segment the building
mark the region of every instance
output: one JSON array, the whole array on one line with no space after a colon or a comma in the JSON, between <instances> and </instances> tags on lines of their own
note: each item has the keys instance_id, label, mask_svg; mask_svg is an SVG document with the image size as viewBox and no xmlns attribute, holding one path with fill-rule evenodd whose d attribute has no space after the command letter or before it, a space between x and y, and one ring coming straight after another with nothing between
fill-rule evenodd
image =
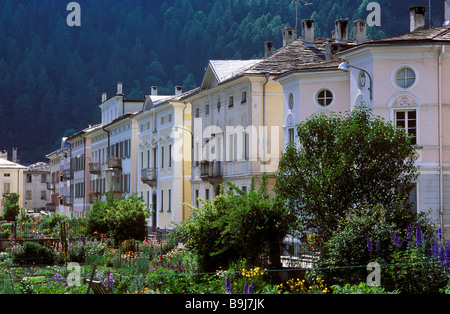
<instances>
[{"instance_id":1,"label":"building","mask_svg":"<svg viewBox=\"0 0 450 314\"><path fill-rule=\"evenodd\" d=\"M2 202L4 194L15 193L20 195L19 201L18 205L22 206L24 198L24 183L23 185L24 172L27 168L15 162L8 160L8 156L7 151L0 151L0 216L3 216L3 207ZM16 158L13 159L16 160Z\"/></svg>"},{"instance_id":2,"label":"building","mask_svg":"<svg viewBox=\"0 0 450 314\"><path fill-rule=\"evenodd\" d=\"M50 195L49 184L51 184L50 167L49 163L39 162L26 167L28 168L24 172L24 186L25 196L24 201L23 208L28 209L28 213L38 213L41 211L45 211L50 200Z\"/></svg>"},{"instance_id":3,"label":"building","mask_svg":"<svg viewBox=\"0 0 450 314\"><path fill-rule=\"evenodd\" d=\"M410 33L381 40L367 41L365 37L365 21L354 21L354 40L348 40L348 21L336 21L335 37L324 47L320 45L321 39L309 40L305 38L297 40L293 45L301 45L317 54L318 60L298 67L275 78L283 86L284 100L284 142L294 141L293 127L316 112L346 111L363 102L373 109L374 114L379 115L410 133L418 149L417 163L420 167L420 176L410 197L418 211L431 211L431 218L441 226L448 236L450 229L450 138L445 135L449 134L450 100L450 92L447 87L450 77L450 28L446 26L425 29L425 7L411 7L410 12ZM312 39L314 21L302 21L303 31ZM446 21L450 20L450 1L445 1Z\"/></svg>"},{"instance_id":4,"label":"building","mask_svg":"<svg viewBox=\"0 0 450 314\"><path fill-rule=\"evenodd\" d=\"M138 147L137 162L140 173L138 184L139 195L152 207L152 215L149 227L173 228L173 224L186 220L190 213L189 208L184 204L190 204L191 195L190 190L191 160L191 108L189 104L180 100L183 96L181 87L176 87L174 96L158 96L157 87L152 87L152 94L147 96L142 111L132 118L137 121L139 131L138 136Z\"/></svg>"}]
</instances>

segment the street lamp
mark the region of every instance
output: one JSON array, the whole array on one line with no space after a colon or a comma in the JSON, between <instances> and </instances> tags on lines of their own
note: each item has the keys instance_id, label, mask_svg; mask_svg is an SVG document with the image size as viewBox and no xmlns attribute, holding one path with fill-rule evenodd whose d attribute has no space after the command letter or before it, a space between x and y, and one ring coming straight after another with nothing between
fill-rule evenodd
<instances>
[{"instance_id":1,"label":"street lamp","mask_svg":"<svg viewBox=\"0 0 450 314\"><path fill-rule=\"evenodd\" d=\"M373 98L373 84L372 79L369 73L365 70L361 68L359 68L349 64L348 62L344 62L339 65L338 69L342 71L348 72L350 67L357 69L366 73L369 78L370 84L369 88L368 89L370 93L370 100L374 99Z\"/></svg>"}]
</instances>

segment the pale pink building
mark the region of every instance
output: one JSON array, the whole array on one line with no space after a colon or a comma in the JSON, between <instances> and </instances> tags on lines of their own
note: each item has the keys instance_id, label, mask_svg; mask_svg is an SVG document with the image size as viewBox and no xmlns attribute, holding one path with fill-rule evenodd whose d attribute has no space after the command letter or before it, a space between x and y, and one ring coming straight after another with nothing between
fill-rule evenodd
<instances>
[{"instance_id":1,"label":"pale pink building","mask_svg":"<svg viewBox=\"0 0 450 314\"><path fill-rule=\"evenodd\" d=\"M315 113L322 112L343 112L362 102L373 108L375 114L380 115L400 127L406 128L408 133L412 133L418 147L420 175L410 198L418 211L431 211L431 216L444 230L446 234L450 234L450 29L447 21L443 27L425 28L425 7L411 7L410 14L410 33L400 36L368 42L365 37L366 29L366 22L357 20L353 24L354 39L349 40L349 22L345 20L336 21L334 37L324 44L324 40L314 38L314 20L302 20L302 38L297 39L292 45L300 45L305 51L316 54L318 60L280 75L275 80L282 85L284 94L283 125L284 144L294 139L294 126ZM446 21L450 20L450 0L445 1Z\"/></svg>"}]
</instances>

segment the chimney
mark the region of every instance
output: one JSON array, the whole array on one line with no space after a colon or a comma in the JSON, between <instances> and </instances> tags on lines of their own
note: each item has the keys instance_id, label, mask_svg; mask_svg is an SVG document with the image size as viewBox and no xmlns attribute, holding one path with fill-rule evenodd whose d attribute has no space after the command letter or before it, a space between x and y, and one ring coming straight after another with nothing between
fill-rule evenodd
<instances>
[{"instance_id":1,"label":"chimney","mask_svg":"<svg viewBox=\"0 0 450 314\"><path fill-rule=\"evenodd\" d=\"M117 95L123 95L122 86L123 88L123 83L119 82L117 84Z\"/></svg>"},{"instance_id":2,"label":"chimney","mask_svg":"<svg viewBox=\"0 0 450 314\"><path fill-rule=\"evenodd\" d=\"M265 42L264 45L265 48L264 53L265 51L264 57L267 58L271 56L273 52L273 48L274 46L273 42Z\"/></svg>"},{"instance_id":3,"label":"chimney","mask_svg":"<svg viewBox=\"0 0 450 314\"><path fill-rule=\"evenodd\" d=\"M314 41L315 39L314 34L315 28L315 24L314 20L308 19L306 19L301 21L302 25L302 36L303 44L308 47L314 47Z\"/></svg>"},{"instance_id":4,"label":"chimney","mask_svg":"<svg viewBox=\"0 0 450 314\"><path fill-rule=\"evenodd\" d=\"M175 96L177 96L177 97L181 95L182 93L182 86L175 86Z\"/></svg>"},{"instance_id":5,"label":"chimney","mask_svg":"<svg viewBox=\"0 0 450 314\"><path fill-rule=\"evenodd\" d=\"M367 22L363 20L355 20L354 23L353 39L356 44L361 44L365 42L366 42L366 38Z\"/></svg>"},{"instance_id":6,"label":"chimney","mask_svg":"<svg viewBox=\"0 0 450 314\"><path fill-rule=\"evenodd\" d=\"M153 96L157 96L158 94L158 87L156 86L152 86L151 89L151 95Z\"/></svg>"},{"instance_id":7,"label":"chimney","mask_svg":"<svg viewBox=\"0 0 450 314\"><path fill-rule=\"evenodd\" d=\"M410 32L413 32L417 30L423 29L425 26L425 17L426 7L424 6L414 6L410 8Z\"/></svg>"},{"instance_id":8,"label":"chimney","mask_svg":"<svg viewBox=\"0 0 450 314\"><path fill-rule=\"evenodd\" d=\"M297 38L297 30L296 30L293 28L286 28L284 29L283 30L283 47L288 45L295 41Z\"/></svg>"},{"instance_id":9,"label":"chimney","mask_svg":"<svg viewBox=\"0 0 450 314\"><path fill-rule=\"evenodd\" d=\"M0 159L2 159L7 160L8 158L8 154L7 150L2 150L4 151L0 151Z\"/></svg>"},{"instance_id":10,"label":"chimney","mask_svg":"<svg viewBox=\"0 0 450 314\"><path fill-rule=\"evenodd\" d=\"M445 6L444 11L445 9L444 18L445 16L444 26L449 26L450 24L450 0L445 0Z\"/></svg>"},{"instance_id":11,"label":"chimney","mask_svg":"<svg viewBox=\"0 0 450 314\"><path fill-rule=\"evenodd\" d=\"M106 101L107 99L107 93L103 93L102 96L102 103Z\"/></svg>"},{"instance_id":12,"label":"chimney","mask_svg":"<svg viewBox=\"0 0 450 314\"><path fill-rule=\"evenodd\" d=\"M13 148L12 157L12 162L17 163L18 161L18 148Z\"/></svg>"},{"instance_id":13,"label":"chimney","mask_svg":"<svg viewBox=\"0 0 450 314\"><path fill-rule=\"evenodd\" d=\"M348 42L348 25L349 21L347 20L336 20L335 25L335 30L334 35L336 43L345 44L349 43Z\"/></svg>"}]
</instances>

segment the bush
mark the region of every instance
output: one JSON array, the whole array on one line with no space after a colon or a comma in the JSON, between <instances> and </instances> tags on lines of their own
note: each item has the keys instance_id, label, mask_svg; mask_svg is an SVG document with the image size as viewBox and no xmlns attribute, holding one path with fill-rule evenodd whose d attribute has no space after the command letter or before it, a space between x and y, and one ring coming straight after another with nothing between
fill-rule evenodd
<instances>
[{"instance_id":1,"label":"bush","mask_svg":"<svg viewBox=\"0 0 450 314\"><path fill-rule=\"evenodd\" d=\"M8 193L3 195L2 203L3 207L3 215L4 215L3 219L9 221L15 221L20 211L20 207L18 204L19 198L20 200L20 195L15 193Z\"/></svg>"},{"instance_id":2,"label":"bush","mask_svg":"<svg viewBox=\"0 0 450 314\"><path fill-rule=\"evenodd\" d=\"M53 265L57 258L56 252L49 248L33 242L26 242L21 246L16 248L13 252L13 263L20 265Z\"/></svg>"},{"instance_id":3,"label":"bush","mask_svg":"<svg viewBox=\"0 0 450 314\"><path fill-rule=\"evenodd\" d=\"M384 288L376 286L370 286L365 283L361 283L357 285L353 285L347 284L343 286L335 285L331 287L333 294L398 294L398 291L391 292L387 292Z\"/></svg>"}]
</instances>

